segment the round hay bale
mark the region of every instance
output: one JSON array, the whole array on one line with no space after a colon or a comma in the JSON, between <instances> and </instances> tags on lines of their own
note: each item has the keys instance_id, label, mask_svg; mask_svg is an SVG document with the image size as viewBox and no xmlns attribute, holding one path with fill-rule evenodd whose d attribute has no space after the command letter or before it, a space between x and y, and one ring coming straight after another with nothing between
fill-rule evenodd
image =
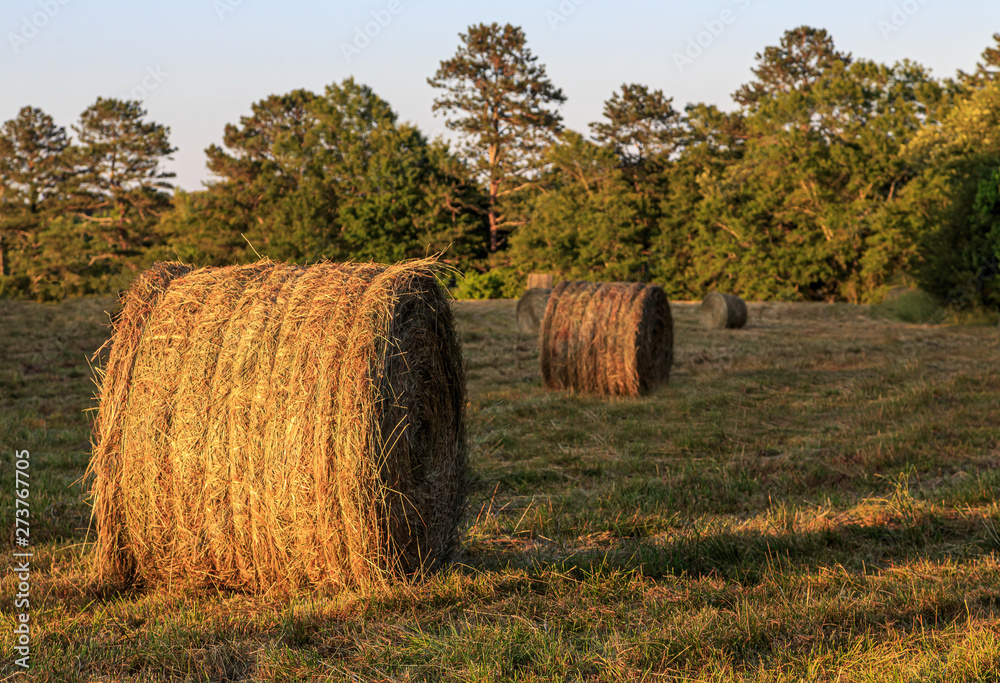
<instances>
[{"instance_id":1,"label":"round hay bale","mask_svg":"<svg viewBox=\"0 0 1000 683\"><path fill-rule=\"evenodd\" d=\"M727 328L739 329L746 325L748 314L746 304L739 296L712 292L705 296L701 305L700 314L702 322L705 327L722 329Z\"/></svg>"},{"instance_id":2,"label":"round hay bale","mask_svg":"<svg viewBox=\"0 0 1000 683\"><path fill-rule=\"evenodd\" d=\"M592 283L566 280L555 287L549 298L542 326L540 361L544 386L553 389L571 389L584 393L638 396L646 393L659 383L668 381L673 358L673 325L668 298L660 286L635 283Z\"/></svg>"},{"instance_id":3,"label":"round hay bale","mask_svg":"<svg viewBox=\"0 0 1000 683\"><path fill-rule=\"evenodd\" d=\"M394 265L324 263L308 267L263 262L249 265L195 270L179 264L158 264L138 278L126 295L101 385L93 456L88 470L98 529L95 568L99 580L126 584L221 587L256 593L300 587L371 587L438 566L450 557L465 493L464 370L449 301L434 277L431 260Z\"/></svg>"},{"instance_id":4,"label":"round hay bale","mask_svg":"<svg viewBox=\"0 0 1000 683\"><path fill-rule=\"evenodd\" d=\"M548 301L552 291L551 289L537 289L530 289L519 299L516 309L516 316L518 328L522 334L538 337Z\"/></svg>"},{"instance_id":5,"label":"round hay bale","mask_svg":"<svg viewBox=\"0 0 1000 683\"><path fill-rule=\"evenodd\" d=\"M550 273L532 273L527 276L527 289L552 289L553 285L553 275Z\"/></svg>"}]
</instances>

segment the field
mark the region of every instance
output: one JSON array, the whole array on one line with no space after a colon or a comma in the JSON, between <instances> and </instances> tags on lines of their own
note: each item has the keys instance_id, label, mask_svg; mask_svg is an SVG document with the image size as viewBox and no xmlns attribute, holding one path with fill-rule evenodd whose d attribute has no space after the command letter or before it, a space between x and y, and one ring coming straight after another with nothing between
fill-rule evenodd
<instances>
[{"instance_id":1,"label":"field","mask_svg":"<svg viewBox=\"0 0 1000 683\"><path fill-rule=\"evenodd\" d=\"M88 358L106 340L108 299L79 299L55 307L0 300L0 524L14 529L14 449L31 451L31 680L546 681L552 680L839 681L1000 681L1000 329L984 326L914 325L877 318L868 308L826 304L751 304L749 329L719 332L700 329L694 305L675 304L676 362L670 383L644 399L603 400L541 390L534 341L516 333L513 301L458 302L456 310L468 362L472 459L476 483L463 526L464 542L456 565L422 583L378 594L270 596L119 593L87 581L89 511L80 480L87 464L94 389ZM16 673L13 630L17 581L8 570L0 585L0 682Z\"/></svg>"}]
</instances>

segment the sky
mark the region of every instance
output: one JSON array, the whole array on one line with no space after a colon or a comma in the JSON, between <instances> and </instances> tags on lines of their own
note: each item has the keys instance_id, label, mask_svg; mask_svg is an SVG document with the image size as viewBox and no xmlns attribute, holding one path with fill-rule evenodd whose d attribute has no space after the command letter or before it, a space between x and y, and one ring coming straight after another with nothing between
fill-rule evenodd
<instances>
[{"instance_id":1,"label":"sky","mask_svg":"<svg viewBox=\"0 0 1000 683\"><path fill-rule=\"evenodd\" d=\"M0 9L0 121L11 120L24 105L39 107L68 129L98 96L141 99L151 120L168 126L176 151L165 164L180 188L197 191L211 177L205 167L204 148L221 141L226 123L237 123L257 100L303 87L320 93L325 86L353 76L391 104L401 120L415 123L430 137L446 133L443 119L431 112L435 91L426 81L459 45L459 33L476 23L509 23L523 27L529 47L568 99L560 109L566 126L587 133L589 123L600 119L604 101L624 83L641 83L673 97L676 109L695 101L733 109L731 94L751 77L756 53L778 42L784 31L804 24L827 29L840 50L887 64L908 58L930 68L937 78L971 70L1000 27L1000 4L994 0L843 0L839 3L783 0L630 1L588 0L485 1L377 0L338 1L178 0L169 3L116 0L3 0Z\"/></svg>"}]
</instances>

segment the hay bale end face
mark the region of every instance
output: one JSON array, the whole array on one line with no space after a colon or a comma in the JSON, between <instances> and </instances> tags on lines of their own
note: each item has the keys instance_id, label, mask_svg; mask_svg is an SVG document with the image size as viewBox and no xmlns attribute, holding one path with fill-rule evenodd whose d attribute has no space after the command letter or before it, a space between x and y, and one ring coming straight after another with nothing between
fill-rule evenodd
<instances>
[{"instance_id":1,"label":"hay bale end face","mask_svg":"<svg viewBox=\"0 0 1000 683\"><path fill-rule=\"evenodd\" d=\"M552 289L553 285L553 275L550 273L530 273L527 278L527 289Z\"/></svg>"},{"instance_id":2,"label":"hay bale end face","mask_svg":"<svg viewBox=\"0 0 1000 683\"><path fill-rule=\"evenodd\" d=\"M746 304L739 296L712 292L705 297L701 305L700 316L704 326L710 328L723 329L727 328L734 329L742 328L747 323L748 313Z\"/></svg>"},{"instance_id":3,"label":"hay bale end face","mask_svg":"<svg viewBox=\"0 0 1000 683\"><path fill-rule=\"evenodd\" d=\"M540 361L544 386L553 389L570 389L583 393L636 396L644 394L660 383L668 381L673 359L673 325L668 298L660 286L635 283L594 283L568 280L556 286L550 296L542 325Z\"/></svg>"},{"instance_id":4,"label":"hay bale end face","mask_svg":"<svg viewBox=\"0 0 1000 683\"><path fill-rule=\"evenodd\" d=\"M535 337L539 335L541 325L552 289L530 289L519 299L516 309L516 318L519 331L523 334Z\"/></svg>"},{"instance_id":5,"label":"hay bale end face","mask_svg":"<svg viewBox=\"0 0 1000 683\"><path fill-rule=\"evenodd\" d=\"M448 300L427 261L391 266L327 263L304 267L265 262L250 265L196 270L179 264L158 264L138 278L126 295L101 386L93 456L89 468L98 530L95 569L100 580L127 584L227 588L256 593L306 586L365 589L445 563L455 544L466 478L464 370Z\"/></svg>"}]
</instances>

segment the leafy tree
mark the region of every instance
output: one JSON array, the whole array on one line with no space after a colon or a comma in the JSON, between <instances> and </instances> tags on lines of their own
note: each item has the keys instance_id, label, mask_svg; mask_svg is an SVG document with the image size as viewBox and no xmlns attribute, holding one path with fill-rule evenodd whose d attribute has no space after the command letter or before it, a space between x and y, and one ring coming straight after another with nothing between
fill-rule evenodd
<instances>
[{"instance_id":1,"label":"leafy tree","mask_svg":"<svg viewBox=\"0 0 1000 683\"><path fill-rule=\"evenodd\" d=\"M310 262L321 258L393 261L442 250L453 244L456 257L469 257L469 233L479 228L479 221L461 206L476 199L443 145L431 145L413 126L398 123L392 108L368 87L348 79L327 87L322 96L302 90L267 98L253 105L252 115L226 128L225 149L215 146L208 148L209 168L221 178L201 194L179 197L177 209L164 219L162 229L169 232L171 249L213 262L229 260L246 251L238 245L246 239L262 254L291 261Z\"/></svg>"},{"instance_id":2,"label":"leafy tree","mask_svg":"<svg viewBox=\"0 0 1000 683\"><path fill-rule=\"evenodd\" d=\"M745 105L738 156L723 165L707 163L695 182L700 199L685 227L689 244L684 274L697 287L730 290L755 298L810 299L864 301L878 297L892 279L905 270L915 254L912 242L899 222L898 192L912 175L899 153L903 143L936 114L941 90L920 67L906 62L889 67L864 60L852 61L837 51L826 32L802 28L786 33L779 47L765 49L755 73L759 79L738 91ZM665 239L665 226L655 242L658 254L682 241L676 234ZM686 149L680 160L684 167L690 152Z\"/></svg>"},{"instance_id":3,"label":"leafy tree","mask_svg":"<svg viewBox=\"0 0 1000 683\"><path fill-rule=\"evenodd\" d=\"M32 245L42 223L58 209L65 198L66 183L71 171L67 159L68 139L64 128L56 126L51 117L38 108L23 107L16 118L5 123L0 130L0 277L6 275L11 266L7 257L8 250L12 249L20 254L19 263L13 264L14 270L23 270L25 253Z\"/></svg>"},{"instance_id":4,"label":"leafy tree","mask_svg":"<svg viewBox=\"0 0 1000 683\"><path fill-rule=\"evenodd\" d=\"M1000 204L997 200L1000 159L1000 80L988 82L954 107L939 125L925 127L911 140L904 153L919 172L903 193L906 224L919 247L921 260L916 273L921 286L954 307L986 305L996 307L1000 302L1000 279L997 272L997 261L1000 256Z\"/></svg>"},{"instance_id":5,"label":"leafy tree","mask_svg":"<svg viewBox=\"0 0 1000 683\"><path fill-rule=\"evenodd\" d=\"M642 226L638 229L645 235L651 234L658 218L658 197L667 190L662 184L665 168L671 164L670 156L678 151L683 138L680 113L672 109L672 98L666 98L661 90L650 91L645 85L633 84L622 84L620 92L616 92L604 104L604 120L589 125L596 140L616 153L626 177L630 178L635 194L636 222Z\"/></svg>"},{"instance_id":6,"label":"leafy tree","mask_svg":"<svg viewBox=\"0 0 1000 683\"><path fill-rule=\"evenodd\" d=\"M243 242L242 234L263 253L291 260L314 260L323 254L329 246L335 215L330 209L334 202L332 188L317 187L318 170L306 143L306 137L317 123L310 107L317 97L312 92L300 89L283 95L273 95L251 105L251 116L241 117L239 124L226 124L222 146L212 145L206 150L208 169L220 179L211 184L206 197L196 200L206 208L204 224L195 233L205 230L218 235L218 239L228 244ZM185 249L181 235L174 237L174 243Z\"/></svg>"},{"instance_id":7,"label":"leafy tree","mask_svg":"<svg viewBox=\"0 0 1000 683\"><path fill-rule=\"evenodd\" d=\"M639 221L638 196L619 167L617 155L610 148L596 145L575 132L567 130L544 158L550 169L540 180L540 192L531 198L528 223L512 236L508 255L512 265L522 271L539 270L551 271L562 277L612 281L648 279L647 234Z\"/></svg>"},{"instance_id":8,"label":"leafy tree","mask_svg":"<svg viewBox=\"0 0 1000 683\"><path fill-rule=\"evenodd\" d=\"M429 84L444 92L434 100L433 110L454 116L447 121L447 127L463 134L465 138L462 154L486 188L486 205L480 209L487 217L489 229L488 250L495 253L500 244L500 232L510 230L520 222L504 212L502 202L505 197L526 187L532 174L536 170L540 154L561 128L561 117L552 107L566 101L562 91L554 87L548 78L545 69L527 47L523 29L507 24L503 26L493 23L471 26L460 38L462 42L453 58L443 61Z\"/></svg>"},{"instance_id":9,"label":"leafy tree","mask_svg":"<svg viewBox=\"0 0 1000 683\"><path fill-rule=\"evenodd\" d=\"M442 160L442 149L431 150L427 139L411 124L398 124L396 113L367 87L348 79L341 85L328 87L324 98L316 101L314 108L317 120L313 147L321 150L319 159L323 166L325 183L331 183L339 199L337 210L340 250L354 258L394 261L442 250L448 246L439 234L443 229L450 238L462 239L462 230L454 231L456 221L463 227L473 225L472 217L447 209L452 181L438 164Z\"/></svg>"},{"instance_id":10,"label":"leafy tree","mask_svg":"<svg viewBox=\"0 0 1000 683\"><path fill-rule=\"evenodd\" d=\"M76 127L79 145L71 145L64 130L38 109L26 108L3 128L0 168L4 249L12 232L16 237L17 258L9 264L15 287L38 299L59 299L65 296L108 291L123 286L132 273L144 265L145 250L156 243L154 212L169 207L168 185L158 164L171 151L165 127L143 120L145 113L137 103L100 99L84 111Z\"/></svg>"},{"instance_id":11,"label":"leafy tree","mask_svg":"<svg viewBox=\"0 0 1000 683\"><path fill-rule=\"evenodd\" d=\"M702 261L725 262L729 254L712 251L715 245L707 245L701 230L706 225L711 225L712 216L705 212L705 189L712 178L720 177L728 167L742 159L746 137L746 123L742 111L722 112L713 105L691 104L685 108L681 151L675 160L663 165L657 185L657 221L650 243L652 276L667 292L670 297L680 299L698 299L709 289L726 288L716 275L708 277L695 266Z\"/></svg>"}]
</instances>

